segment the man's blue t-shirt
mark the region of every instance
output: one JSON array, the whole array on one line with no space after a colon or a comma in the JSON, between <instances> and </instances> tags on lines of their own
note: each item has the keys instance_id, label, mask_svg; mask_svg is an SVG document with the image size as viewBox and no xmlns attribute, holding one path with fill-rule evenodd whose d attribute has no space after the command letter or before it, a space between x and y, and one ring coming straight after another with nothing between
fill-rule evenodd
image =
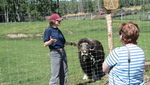
<instances>
[{"instance_id":1,"label":"man's blue t-shirt","mask_svg":"<svg viewBox=\"0 0 150 85\"><path fill-rule=\"evenodd\" d=\"M55 27L51 26L47 28L44 33L44 42L51 40L50 39L50 35L53 39L57 39L57 41L50 44L49 47L51 49L57 49L64 48L64 45L66 41L62 33L58 28L53 28Z\"/></svg>"}]
</instances>

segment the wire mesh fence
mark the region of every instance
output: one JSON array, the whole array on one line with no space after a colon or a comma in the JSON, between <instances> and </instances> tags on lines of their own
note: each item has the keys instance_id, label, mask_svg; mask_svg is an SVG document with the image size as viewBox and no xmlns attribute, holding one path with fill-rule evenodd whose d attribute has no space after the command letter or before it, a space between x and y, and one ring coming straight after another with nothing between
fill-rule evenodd
<instances>
[{"instance_id":1,"label":"wire mesh fence","mask_svg":"<svg viewBox=\"0 0 150 85\"><path fill-rule=\"evenodd\" d=\"M107 25L105 17L106 11L103 5L103 0L43 0L0 0L0 43L0 85L48 85L51 73L50 64L49 49L43 46L43 33L49 24L49 16L53 13L57 13L61 15L64 19L61 23L60 29L61 29L65 36L67 41L73 42L77 43L79 39L86 37L91 39L95 39L100 41L104 48L105 56L106 58L109 52L107 34ZM150 44L148 43L150 40L149 35L150 37L150 9L149 11L150 5L150 0L119 0L119 8L115 10L112 10L112 19L113 19L112 23L114 43L114 47L121 46L119 39L120 38L116 35L116 31L118 31L119 25L123 22L127 22L131 21L135 22L139 25L140 31L140 37L138 40L138 44L144 51L146 56L146 60L150 60L149 56ZM102 85L107 82L107 78L92 83L87 80L82 79L84 75L83 71L80 65L77 47L69 46L64 46L67 54L68 66L69 70L68 77L68 85L84 85L88 84L93 85ZM148 71L145 75L150 75Z\"/></svg>"}]
</instances>

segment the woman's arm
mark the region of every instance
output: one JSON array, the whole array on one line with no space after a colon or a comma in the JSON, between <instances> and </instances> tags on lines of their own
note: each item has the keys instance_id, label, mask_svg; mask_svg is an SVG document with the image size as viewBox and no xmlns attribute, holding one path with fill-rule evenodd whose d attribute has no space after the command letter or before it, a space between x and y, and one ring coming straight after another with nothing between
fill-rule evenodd
<instances>
[{"instance_id":1,"label":"woman's arm","mask_svg":"<svg viewBox=\"0 0 150 85\"><path fill-rule=\"evenodd\" d=\"M72 42L66 42L65 45L70 45L77 46L77 44Z\"/></svg>"},{"instance_id":2,"label":"woman's arm","mask_svg":"<svg viewBox=\"0 0 150 85\"><path fill-rule=\"evenodd\" d=\"M103 72L108 73L109 73L109 71L113 68L111 67L110 67L104 62L102 66L103 70Z\"/></svg>"},{"instance_id":3,"label":"woman's arm","mask_svg":"<svg viewBox=\"0 0 150 85\"><path fill-rule=\"evenodd\" d=\"M46 47L50 45L52 43L57 41L57 39L53 39L50 35L50 40L45 42L44 43L44 47Z\"/></svg>"}]
</instances>

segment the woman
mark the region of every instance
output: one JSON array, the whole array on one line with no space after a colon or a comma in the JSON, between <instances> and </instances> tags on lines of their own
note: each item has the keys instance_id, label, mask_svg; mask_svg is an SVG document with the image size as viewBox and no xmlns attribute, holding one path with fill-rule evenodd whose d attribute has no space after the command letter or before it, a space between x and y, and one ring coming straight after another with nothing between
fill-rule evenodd
<instances>
[{"instance_id":1,"label":"woman","mask_svg":"<svg viewBox=\"0 0 150 85\"><path fill-rule=\"evenodd\" d=\"M137 47L137 42L136 42L139 36L140 29L139 31L138 25L132 22L128 22L126 23L122 23L119 29L120 40L123 45L123 46L115 48L108 56L105 60L103 64L103 72L108 73L109 73L109 85L145 85L144 80L143 82L144 65L145 56L143 51L138 45Z\"/></svg>"},{"instance_id":2,"label":"woman","mask_svg":"<svg viewBox=\"0 0 150 85\"><path fill-rule=\"evenodd\" d=\"M61 19L62 20L64 19L62 18L57 14L52 14L50 17L50 26L45 30L44 35L44 44L45 48L47 46L49 46L50 51L51 63L51 78L49 84L50 85L57 85L58 83L58 78L59 80L59 84L62 85L66 85L67 80L67 76L68 68L66 54L64 47L66 47L63 45L72 45L77 46L75 45L77 44L73 43L66 42L65 38L62 33L59 29L58 26L60 26Z\"/></svg>"}]
</instances>

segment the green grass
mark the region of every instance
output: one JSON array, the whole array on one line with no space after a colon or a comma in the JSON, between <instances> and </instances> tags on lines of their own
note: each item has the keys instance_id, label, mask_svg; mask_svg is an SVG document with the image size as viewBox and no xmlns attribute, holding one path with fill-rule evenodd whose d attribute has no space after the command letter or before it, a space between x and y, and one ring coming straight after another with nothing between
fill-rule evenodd
<instances>
[{"instance_id":1,"label":"green grass","mask_svg":"<svg viewBox=\"0 0 150 85\"><path fill-rule=\"evenodd\" d=\"M48 48L43 46L43 36L37 37L18 38L14 38L14 39L6 37L7 34L16 34L20 33L29 34L36 34L43 33L46 28L47 27L49 22L45 21L47 22L28 22L6 23L0 23L0 76L0 84L3 85L48 85L49 80L51 72L50 69L50 63L49 50ZM103 45L105 51L106 57L109 53L108 49L107 30L106 20L93 20L87 19L85 20L64 20L60 23L62 24L59 28L61 29L65 36L67 41L78 42L78 40L84 37L86 37L99 40ZM73 85L84 82L86 82L82 80L83 74L80 65L77 52L77 47L71 46L66 46L65 48L67 53L68 59L69 72L68 77L68 85ZM149 26L150 28L150 22L138 21L133 21L140 25L139 26L141 31L140 33L140 37L138 41L138 45L145 51L146 59L146 60L150 60L149 54L150 55L149 49L150 51L150 44L147 42L150 42L150 31ZM132 20L113 20L113 27L114 47L122 46L119 40L119 36L116 35L116 30L117 32L119 25L123 22L127 22ZM95 85L99 85L105 82L104 80L97 82L91 84ZM149 75L150 75L149 73L145 73Z\"/></svg>"},{"instance_id":2,"label":"green grass","mask_svg":"<svg viewBox=\"0 0 150 85\"><path fill-rule=\"evenodd\" d=\"M114 19L119 19L122 20L120 19L125 20L137 20L146 21L150 21L149 14L149 13L145 11L141 11L139 12L135 13L137 14L127 15L129 16L124 15L121 17L117 17Z\"/></svg>"}]
</instances>

